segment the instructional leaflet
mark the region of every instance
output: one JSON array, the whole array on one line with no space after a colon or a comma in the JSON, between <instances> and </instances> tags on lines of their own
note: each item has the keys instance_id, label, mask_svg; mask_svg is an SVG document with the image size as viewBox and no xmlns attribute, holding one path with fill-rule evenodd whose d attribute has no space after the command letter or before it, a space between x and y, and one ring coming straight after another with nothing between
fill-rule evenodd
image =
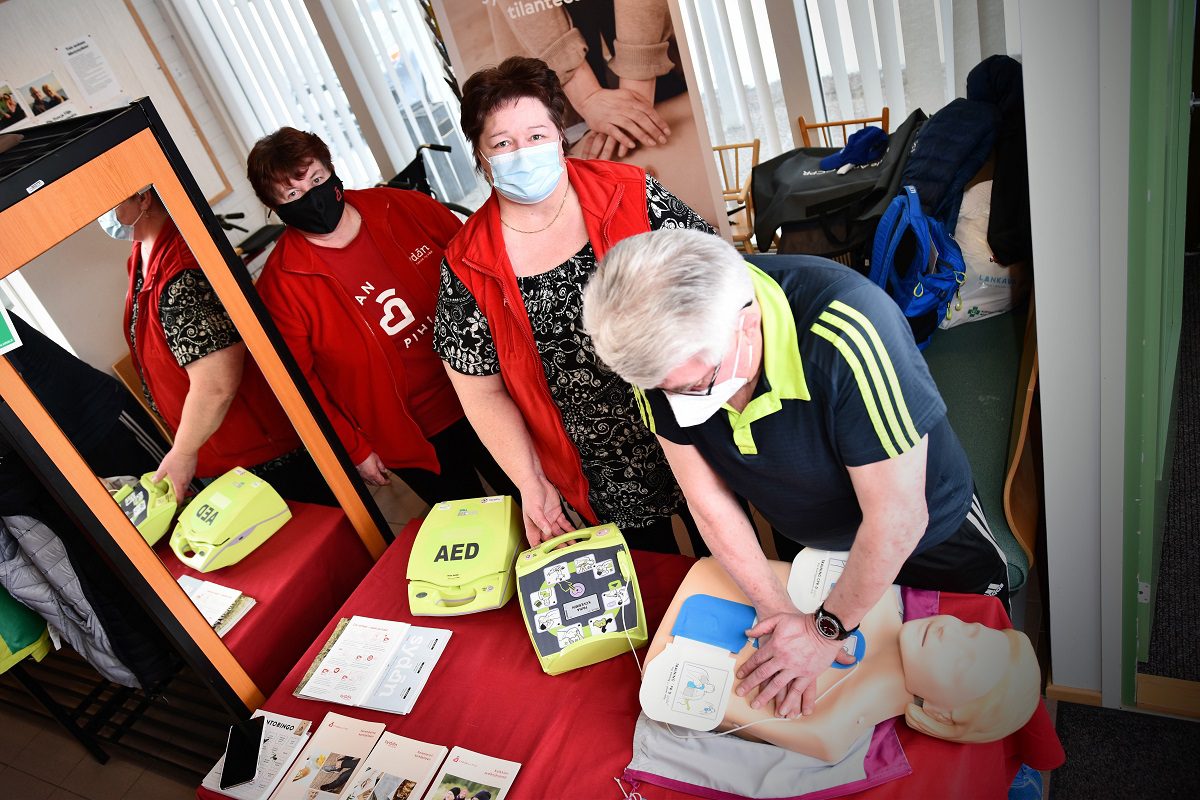
<instances>
[{"instance_id":1,"label":"instructional leaflet","mask_svg":"<svg viewBox=\"0 0 1200 800\"><path fill-rule=\"evenodd\" d=\"M508 761L478 753L456 746L450 752L430 790L423 800L443 800L446 796L467 798L476 797L491 800L503 800L512 784L521 765L517 762Z\"/></svg>"},{"instance_id":2,"label":"instructional leaflet","mask_svg":"<svg viewBox=\"0 0 1200 800\"><path fill-rule=\"evenodd\" d=\"M330 711L322 721L309 742L272 795L270 800L333 800L347 795L348 787L352 786L364 760L378 741L385 728L384 723L373 723L346 717Z\"/></svg>"},{"instance_id":3,"label":"instructional leaflet","mask_svg":"<svg viewBox=\"0 0 1200 800\"><path fill-rule=\"evenodd\" d=\"M223 636L255 605L256 601L238 590L189 576L185 575L179 577L178 582L210 625L215 629L219 636Z\"/></svg>"},{"instance_id":4,"label":"instructional leaflet","mask_svg":"<svg viewBox=\"0 0 1200 800\"><path fill-rule=\"evenodd\" d=\"M391 733L385 732L367 758L360 772L356 774L346 800L418 800L428 788L439 766L446 757L448 750L445 746L429 744Z\"/></svg>"},{"instance_id":5,"label":"instructional leaflet","mask_svg":"<svg viewBox=\"0 0 1200 800\"><path fill-rule=\"evenodd\" d=\"M403 622L356 616L348 620L342 620L295 692L297 696L401 714L409 713L452 634L449 630L413 626Z\"/></svg>"},{"instance_id":6,"label":"instructional leaflet","mask_svg":"<svg viewBox=\"0 0 1200 800\"><path fill-rule=\"evenodd\" d=\"M257 772L253 781L224 790L219 787L224 765L224 755L203 780L202 785L207 789L237 800L265 800L282 780L285 771L292 763L310 735L311 722L258 710L253 717L265 717Z\"/></svg>"}]
</instances>

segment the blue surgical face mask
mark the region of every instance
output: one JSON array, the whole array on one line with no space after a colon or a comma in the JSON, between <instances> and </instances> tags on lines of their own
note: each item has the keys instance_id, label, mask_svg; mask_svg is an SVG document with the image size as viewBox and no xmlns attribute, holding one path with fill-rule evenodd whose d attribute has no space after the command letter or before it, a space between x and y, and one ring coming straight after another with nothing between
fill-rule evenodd
<instances>
[{"instance_id":1,"label":"blue surgical face mask","mask_svg":"<svg viewBox=\"0 0 1200 800\"><path fill-rule=\"evenodd\" d=\"M99 218L97 221L107 235L118 241L132 241L134 237L134 227L144 214L140 214L133 224L128 225L121 223L117 217L117 208L114 207Z\"/></svg>"},{"instance_id":2,"label":"blue surgical face mask","mask_svg":"<svg viewBox=\"0 0 1200 800\"><path fill-rule=\"evenodd\" d=\"M494 188L508 199L520 204L535 204L548 198L558 184L564 169L560 156L562 144L559 139L545 143L526 147L487 159L491 169Z\"/></svg>"}]
</instances>

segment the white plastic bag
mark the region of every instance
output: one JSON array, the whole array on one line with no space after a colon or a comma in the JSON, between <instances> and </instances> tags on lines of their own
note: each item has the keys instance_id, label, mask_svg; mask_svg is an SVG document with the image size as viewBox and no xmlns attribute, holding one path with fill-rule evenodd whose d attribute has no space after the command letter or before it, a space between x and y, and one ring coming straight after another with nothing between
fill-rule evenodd
<instances>
[{"instance_id":1,"label":"white plastic bag","mask_svg":"<svg viewBox=\"0 0 1200 800\"><path fill-rule=\"evenodd\" d=\"M1028 289L1026 264L1022 263L1005 266L996 263L987 241L992 181L984 181L970 188L964 195L954 237L961 249L966 267L966 278L950 303L947 315L939 325L943 330L968 322L977 321L1011 310L1024 296Z\"/></svg>"}]
</instances>

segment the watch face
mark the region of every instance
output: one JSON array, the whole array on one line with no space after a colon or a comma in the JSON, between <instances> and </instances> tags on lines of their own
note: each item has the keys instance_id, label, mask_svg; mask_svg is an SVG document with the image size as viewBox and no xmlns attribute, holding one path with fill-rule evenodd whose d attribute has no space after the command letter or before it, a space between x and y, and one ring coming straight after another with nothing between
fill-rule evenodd
<instances>
[{"instance_id":1,"label":"watch face","mask_svg":"<svg viewBox=\"0 0 1200 800\"><path fill-rule=\"evenodd\" d=\"M815 618L816 625L820 634L825 637L831 639L836 639L840 632L838 623L824 614L818 614Z\"/></svg>"}]
</instances>

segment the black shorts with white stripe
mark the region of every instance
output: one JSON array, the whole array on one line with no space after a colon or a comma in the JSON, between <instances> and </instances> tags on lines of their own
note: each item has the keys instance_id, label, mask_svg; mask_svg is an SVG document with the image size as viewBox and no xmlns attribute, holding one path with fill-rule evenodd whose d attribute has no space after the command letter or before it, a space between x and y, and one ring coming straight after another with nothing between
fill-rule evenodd
<instances>
[{"instance_id":1,"label":"black shorts with white stripe","mask_svg":"<svg viewBox=\"0 0 1200 800\"><path fill-rule=\"evenodd\" d=\"M959 529L946 540L906 560L894 583L915 588L997 596L1010 614L1007 561L988 525L977 496L973 494L971 508Z\"/></svg>"}]
</instances>

